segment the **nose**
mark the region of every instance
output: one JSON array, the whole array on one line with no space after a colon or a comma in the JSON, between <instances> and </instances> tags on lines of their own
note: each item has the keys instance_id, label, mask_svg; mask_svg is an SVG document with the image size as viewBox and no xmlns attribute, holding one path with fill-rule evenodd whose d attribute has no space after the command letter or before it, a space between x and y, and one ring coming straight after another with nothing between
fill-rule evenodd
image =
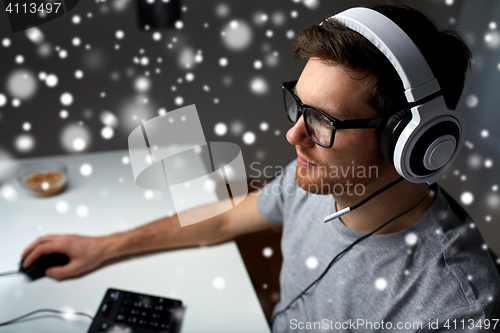
<instances>
[{"instance_id":1,"label":"nose","mask_svg":"<svg viewBox=\"0 0 500 333\"><path fill-rule=\"evenodd\" d=\"M309 136L305 127L304 120L302 114L296 123L295 123L293 127L289 129L286 135L287 141L294 146L298 145L303 147L312 148L315 144Z\"/></svg>"}]
</instances>

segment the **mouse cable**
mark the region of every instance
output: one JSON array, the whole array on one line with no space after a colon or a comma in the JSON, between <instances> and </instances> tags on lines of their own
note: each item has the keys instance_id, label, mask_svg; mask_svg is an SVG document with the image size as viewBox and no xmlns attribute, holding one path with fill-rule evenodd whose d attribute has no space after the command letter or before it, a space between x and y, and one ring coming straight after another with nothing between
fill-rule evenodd
<instances>
[{"instance_id":1,"label":"mouse cable","mask_svg":"<svg viewBox=\"0 0 500 333\"><path fill-rule=\"evenodd\" d=\"M80 312L71 312L59 310L49 309L39 309L29 313L13 319L2 323L0 323L0 327L2 326L6 326L14 323L20 320L33 315L37 313L44 312L49 312L59 314L66 314L71 313L71 315L78 315L85 316L91 319L93 321L94 317L88 314Z\"/></svg>"},{"instance_id":2,"label":"mouse cable","mask_svg":"<svg viewBox=\"0 0 500 333\"><path fill-rule=\"evenodd\" d=\"M417 203L412 206L401 213L395 216L370 233L360 237L339 253L332 259L326 268L320 276L316 279L305 289L297 296L283 309L277 312L272 316L271 320L271 328L272 328L274 321L278 315L283 313L291 307L294 302L300 298L313 286L325 275L336 260L342 255L351 249L355 245L370 236L384 227L394 220L402 216L415 208L422 203L429 193L430 191L430 185L426 183L427 187L427 191L426 192Z\"/></svg>"},{"instance_id":3,"label":"mouse cable","mask_svg":"<svg viewBox=\"0 0 500 333\"><path fill-rule=\"evenodd\" d=\"M6 272L0 273L0 276L5 276L10 275L23 273L19 271L9 271L11 272Z\"/></svg>"}]
</instances>

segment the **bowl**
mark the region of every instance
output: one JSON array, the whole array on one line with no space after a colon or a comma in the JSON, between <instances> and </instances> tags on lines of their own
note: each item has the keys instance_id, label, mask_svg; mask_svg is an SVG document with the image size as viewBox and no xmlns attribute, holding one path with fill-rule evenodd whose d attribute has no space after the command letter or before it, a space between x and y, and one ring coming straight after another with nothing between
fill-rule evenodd
<instances>
[{"instance_id":1,"label":"bowl","mask_svg":"<svg viewBox=\"0 0 500 333\"><path fill-rule=\"evenodd\" d=\"M23 166L19 173L18 178L21 186L30 193L37 196L50 196L60 192L67 184L68 174L66 165L60 162L48 162L33 165Z\"/></svg>"}]
</instances>

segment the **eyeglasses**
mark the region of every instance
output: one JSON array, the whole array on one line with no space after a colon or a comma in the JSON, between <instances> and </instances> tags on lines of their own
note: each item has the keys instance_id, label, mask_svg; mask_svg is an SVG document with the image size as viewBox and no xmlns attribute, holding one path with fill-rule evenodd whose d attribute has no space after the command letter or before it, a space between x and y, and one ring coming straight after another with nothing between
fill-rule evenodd
<instances>
[{"instance_id":1,"label":"eyeglasses","mask_svg":"<svg viewBox=\"0 0 500 333\"><path fill-rule=\"evenodd\" d=\"M350 129L377 128L384 118L355 119L342 121L332 117L319 109L303 104L293 91L297 81L284 82L282 86L285 106L285 110L290 121L295 124L298 120L301 113L304 117L304 120L307 132L311 139L317 144L322 147L329 148L333 146L335 133L336 129Z\"/></svg>"}]
</instances>

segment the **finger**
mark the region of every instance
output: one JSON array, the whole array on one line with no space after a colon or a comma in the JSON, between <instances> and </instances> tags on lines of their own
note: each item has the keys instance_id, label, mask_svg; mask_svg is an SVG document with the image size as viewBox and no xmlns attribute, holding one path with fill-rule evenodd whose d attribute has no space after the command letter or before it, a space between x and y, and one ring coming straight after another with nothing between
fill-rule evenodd
<instances>
[{"instance_id":1,"label":"finger","mask_svg":"<svg viewBox=\"0 0 500 333\"><path fill-rule=\"evenodd\" d=\"M27 268L31 266L33 262L34 262L38 259L43 255L54 253L61 253L66 254L64 250L64 248L62 248L60 244L56 243L46 243L37 247L31 252L28 255L25 259L23 266L25 268Z\"/></svg>"},{"instance_id":2,"label":"finger","mask_svg":"<svg viewBox=\"0 0 500 333\"><path fill-rule=\"evenodd\" d=\"M53 235L46 235L48 236L43 236L38 238L27 247L26 247L21 256L23 258L25 258L27 254L33 250L36 247L49 240L53 239Z\"/></svg>"},{"instance_id":3,"label":"finger","mask_svg":"<svg viewBox=\"0 0 500 333\"><path fill-rule=\"evenodd\" d=\"M21 256L23 258L25 258L28 253L32 251L35 247L39 246L44 240L44 237L39 237L28 246L25 248Z\"/></svg>"},{"instance_id":4,"label":"finger","mask_svg":"<svg viewBox=\"0 0 500 333\"><path fill-rule=\"evenodd\" d=\"M71 262L63 266L56 266L49 268L45 271L45 275L49 277L51 277L59 281L74 277L78 275L79 275L79 269L78 264L74 263L75 262Z\"/></svg>"}]
</instances>

